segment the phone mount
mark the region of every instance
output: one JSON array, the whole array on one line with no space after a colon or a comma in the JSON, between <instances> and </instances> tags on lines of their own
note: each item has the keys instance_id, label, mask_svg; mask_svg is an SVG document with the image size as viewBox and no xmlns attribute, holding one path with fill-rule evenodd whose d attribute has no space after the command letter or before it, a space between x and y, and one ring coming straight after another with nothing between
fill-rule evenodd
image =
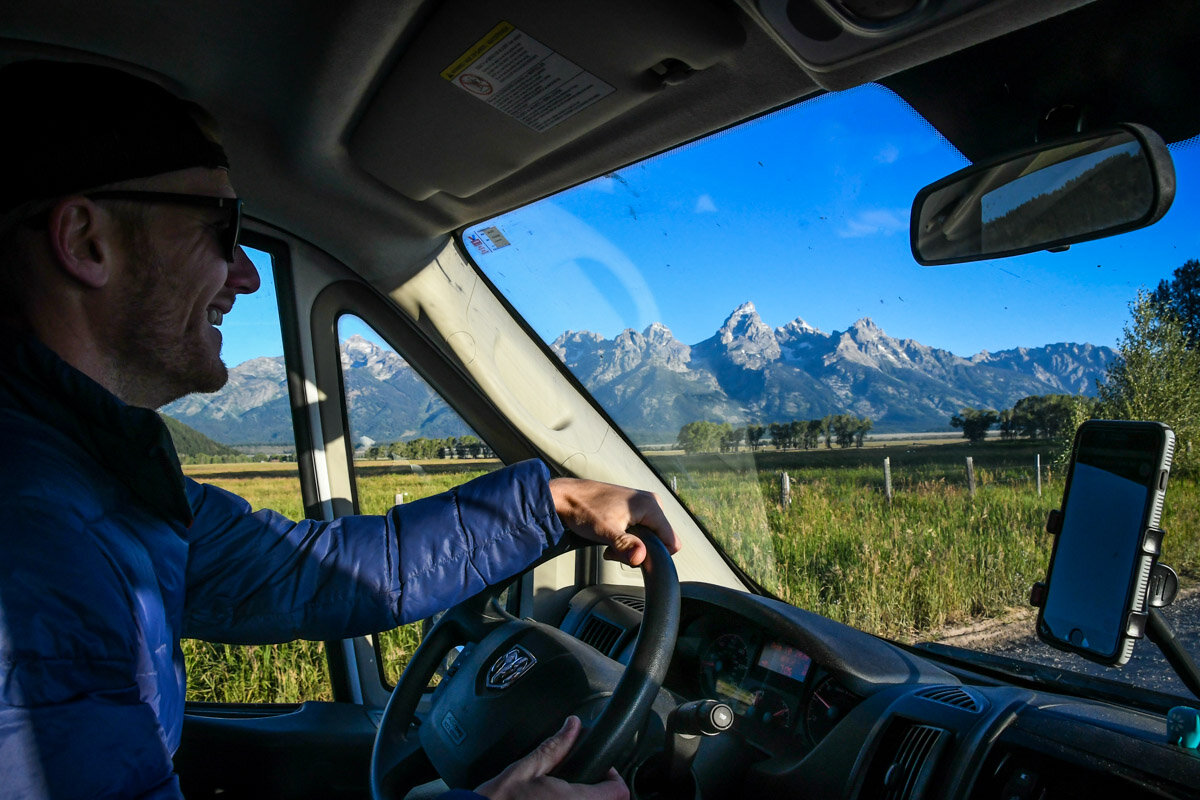
<instances>
[{"instance_id":1,"label":"phone mount","mask_svg":"<svg viewBox=\"0 0 1200 800\"><path fill-rule=\"evenodd\" d=\"M1135 607L1149 609L1165 607L1173 602L1178 589L1178 577L1172 568L1159 562L1164 531L1156 528L1146 528L1142 533L1139 551L1143 560L1142 575L1135 590L1145 600ZM1147 630L1149 611L1129 610L1122 627L1128 637L1143 638ZM1064 517L1062 510L1054 508L1047 513L1046 531L1056 537L1061 533ZM1040 608L1044 604L1048 587L1045 581L1038 581L1031 586L1030 604Z\"/></svg>"},{"instance_id":2,"label":"phone mount","mask_svg":"<svg viewBox=\"0 0 1200 800\"><path fill-rule=\"evenodd\" d=\"M1178 641L1176 633L1159 609L1169 606L1176 598L1179 586L1178 574L1169 566L1158 561L1164 530L1148 527L1143 533L1141 551L1151 561L1144 585L1139 584L1137 591L1144 593L1143 611L1129 611L1125 623L1126 635L1135 638L1148 638L1155 643L1187 688L1200 697L1200 668ZM1064 515L1060 509L1053 509L1047 514L1046 531L1054 536L1060 535ZM1044 604L1048 587L1044 581L1038 581L1030 588L1030 605L1041 608Z\"/></svg>"}]
</instances>

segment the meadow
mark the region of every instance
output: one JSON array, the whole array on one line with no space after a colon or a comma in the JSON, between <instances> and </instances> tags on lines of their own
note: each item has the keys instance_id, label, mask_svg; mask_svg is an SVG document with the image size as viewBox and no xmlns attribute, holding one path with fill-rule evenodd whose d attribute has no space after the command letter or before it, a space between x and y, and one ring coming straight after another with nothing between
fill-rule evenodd
<instances>
[{"instance_id":1,"label":"meadow","mask_svg":"<svg viewBox=\"0 0 1200 800\"><path fill-rule=\"evenodd\" d=\"M758 454L756 476L731 471L728 459L711 456L660 458L658 466L664 475L681 468L677 491L717 540L766 589L790 603L874 633L907 642L935 638L946 627L1002 616L1017 608L1027 608L1031 584L1044 578L1053 542L1044 529L1047 512L1060 504L1065 476L1051 449L1021 441L898 446ZM1185 586L1200 576L1200 493L1195 478L1172 476L1162 523L1165 532L1163 562L1177 569ZM892 502L885 497L882 458L890 459L893 489ZM965 460L969 454L975 464L975 497L968 489ZM780 474L788 471L791 485L790 503L783 504ZM1042 455L1042 494L1037 493L1035 456Z\"/></svg>"},{"instance_id":2,"label":"meadow","mask_svg":"<svg viewBox=\"0 0 1200 800\"><path fill-rule=\"evenodd\" d=\"M1017 442L890 443L860 448L709 455L656 454L649 457L718 542L763 587L788 602L874 633L905 641L936 638L947 627L1001 616L1026 606L1031 583L1043 578L1052 543L1044 528L1047 511L1060 503L1063 477L1046 445ZM245 648L185 641L190 673L189 699L240 702L294 702L304 699L330 699L323 644L303 642ZM360 465L357 484L363 512L382 513L402 491L410 501L442 490L496 467L496 463L456 462L457 471L433 471L451 466L437 461L422 475L396 471L390 464ZM295 518L302 513L297 478L287 465L216 465L188 470L189 474L239 493L257 507L271 507ZM1164 562L1176 568L1186 585L1200 578L1200 496L1196 479L1173 475L1164 514ZM393 683L420 639L419 623L377 637L388 681ZM890 460L893 494L890 503L883 488L883 458ZM973 498L966 484L965 456L973 458L976 488ZM1041 496L1037 491L1034 462L1039 453L1043 466ZM781 495L783 472L790 481L790 502Z\"/></svg>"}]
</instances>

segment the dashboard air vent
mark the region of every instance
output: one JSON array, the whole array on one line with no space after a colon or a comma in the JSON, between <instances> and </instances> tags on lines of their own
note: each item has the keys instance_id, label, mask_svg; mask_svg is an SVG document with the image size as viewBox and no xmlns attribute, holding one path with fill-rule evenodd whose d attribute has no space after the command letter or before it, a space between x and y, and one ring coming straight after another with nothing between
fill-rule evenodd
<instances>
[{"instance_id":1,"label":"dashboard air vent","mask_svg":"<svg viewBox=\"0 0 1200 800\"><path fill-rule=\"evenodd\" d=\"M578 636L580 640L592 646L606 655L612 655L624 632L621 627L595 616L591 616L584 624Z\"/></svg>"},{"instance_id":2,"label":"dashboard air vent","mask_svg":"<svg viewBox=\"0 0 1200 800\"><path fill-rule=\"evenodd\" d=\"M612 600L620 603L641 613L644 613L646 604L644 598L631 596L618 595L612 597Z\"/></svg>"},{"instance_id":3,"label":"dashboard air vent","mask_svg":"<svg viewBox=\"0 0 1200 800\"><path fill-rule=\"evenodd\" d=\"M949 737L944 729L898 719L886 732L878 754L873 763L862 795L887 800L917 800L923 797L930 786L940 753Z\"/></svg>"},{"instance_id":4,"label":"dashboard air vent","mask_svg":"<svg viewBox=\"0 0 1200 800\"><path fill-rule=\"evenodd\" d=\"M917 692L917 696L936 702L976 713L981 712L981 704L974 696L961 687L955 686L935 686Z\"/></svg>"}]
</instances>

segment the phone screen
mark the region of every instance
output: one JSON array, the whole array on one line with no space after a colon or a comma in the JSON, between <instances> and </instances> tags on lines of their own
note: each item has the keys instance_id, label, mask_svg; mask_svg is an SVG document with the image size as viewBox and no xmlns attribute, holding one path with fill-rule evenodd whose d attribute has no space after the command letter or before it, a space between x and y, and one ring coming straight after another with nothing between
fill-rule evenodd
<instances>
[{"instance_id":1,"label":"phone screen","mask_svg":"<svg viewBox=\"0 0 1200 800\"><path fill-rule=\"evenodd\" d=\"M1054 556L1049 588L1042 619L1054 638L1099 655L1116 654L1131 601L1130 592L1137 576L1130 566L1136 563L1161 459L1162 433L1151 429L1131 430L1098 427L1081 431L1065 501L1063 521Z\"/></svg>"}]
</instances>

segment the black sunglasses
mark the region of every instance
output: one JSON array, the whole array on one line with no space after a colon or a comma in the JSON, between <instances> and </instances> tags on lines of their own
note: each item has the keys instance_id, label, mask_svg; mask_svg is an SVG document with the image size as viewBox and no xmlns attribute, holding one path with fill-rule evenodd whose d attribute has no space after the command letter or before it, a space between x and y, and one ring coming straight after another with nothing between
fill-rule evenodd
<instances>
[{"instance_id":1,"label":"black sunglasses","mask_svg":"<svg viewBox=\"0 0 1200 800\"><path fill-rule=\"evenodd\" d=\"M93 191L84 195L92 199L103 199L124 200L153 203L165 203L217 209L226 212L228 216L227 225L219 231L218 237L226 262L234 263L240 233L243 199L235 198L161 192L126 190Z\"/></svg>"}]
</instances>

